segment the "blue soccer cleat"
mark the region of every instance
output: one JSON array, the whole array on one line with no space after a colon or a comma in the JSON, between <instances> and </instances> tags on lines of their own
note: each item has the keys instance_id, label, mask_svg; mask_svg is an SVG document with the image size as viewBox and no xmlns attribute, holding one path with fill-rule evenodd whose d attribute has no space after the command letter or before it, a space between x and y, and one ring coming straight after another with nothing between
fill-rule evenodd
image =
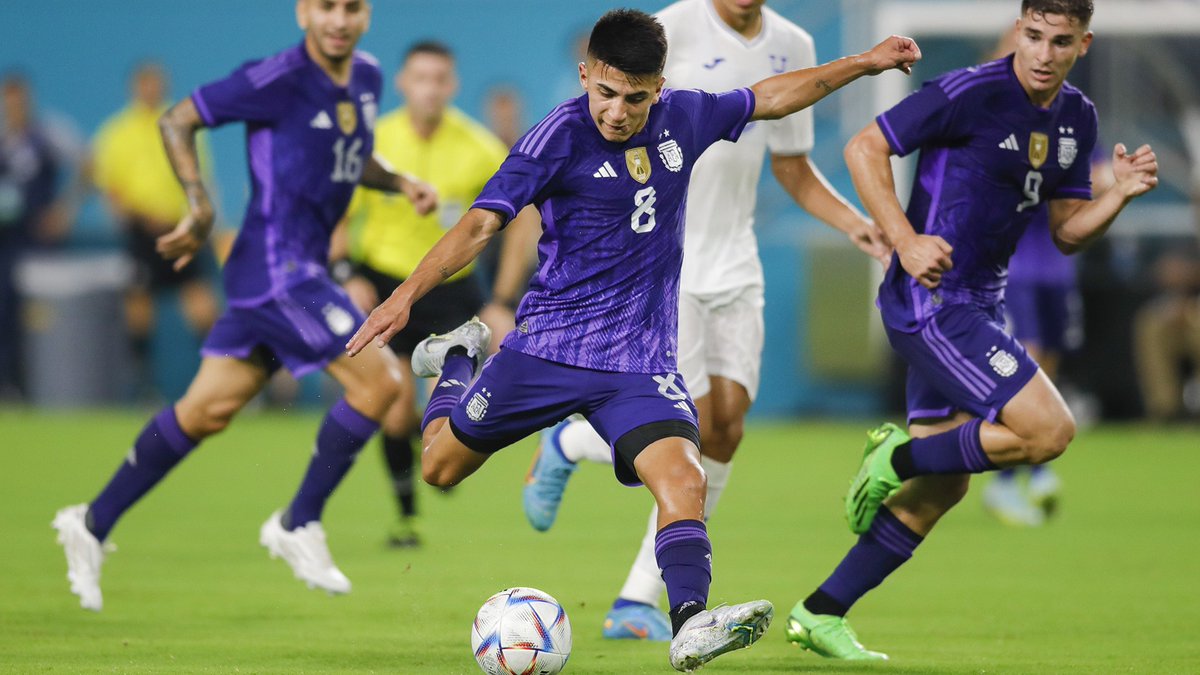
<instances>
[{"instance_id":1,"label":"blue soccer cleat","mask_svg":"<svg viewBox=\"0 0 1200 675\"><path fill-rule=\"evenodd\" d=\"M669 642L672 638L672 626L669 618L662 610L650 605L638 603L624 606L618 609L611 609L606 616L603 627L603 638L610 640L641 640L657 642Z\"/></svg>"},{"instance_id":2,"label":"blue soccer cleat","mask_svg":"<svg viewBox=\"0 0 1200 675\"><path fill-rule=\"evenodd\" d=\"M577 464L566 459L559 445L559 436L570 420L565 420L555 426L542 432L541 440L523 490L523 507L528 520L535 530L546 531L554 524L567 483L572 475L577 469Z\"/></svg>"}]
</instances>

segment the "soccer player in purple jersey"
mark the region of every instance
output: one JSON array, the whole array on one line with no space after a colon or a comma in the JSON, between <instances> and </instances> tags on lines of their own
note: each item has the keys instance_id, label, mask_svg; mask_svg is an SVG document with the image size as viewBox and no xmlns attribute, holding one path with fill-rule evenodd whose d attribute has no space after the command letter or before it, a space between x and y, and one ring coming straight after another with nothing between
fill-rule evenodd
<instances>
[{"instance_id":1,"label":"soccer player in purple jersey","mask_svg":"<svg viewBox=\"0 0 1200 675\"><path fill-rule=\"evenodd\" d=\"M912 40L893 36L865 54L769 78L751 87L714 95L696 90L664 90L662 74L667 46L663 28L652 16L630 9L607 13L594 27L578 77L586 93L561 104L521 139L465 216L439 241L411 275L371 316L346 347L354 355L373 341L381 346L406 324L412 303L475 257L491 237L527 203L538 206L545 231L539 243L539 267L517 312L517 327L474 379L488 339L486 327L474 320L447 335L429 338L416 349L412 360L417 375L441 377L424 415L423 478L433 485L454 485L478 469L495 452L574 413L582 413L613 448L616 477L628 485L646 484L659 507L656 554L670 601L673 632L669 661L678 670L690 670L757 639L770 621L773 606L764 600L707 610L711 548L702 518L707 481L699 462L696 410L677 370L676 343L684 209L691 168L704 150L721 139L736 140L750 120L780 118L808 106L860 76L909 66L921 55Z\"/></svg>"},{"instance_id":2,"label":"soccer player in purple jersey","mask_svg":"<svg viewBox=\"0 0 1200 675\"><path fill-rule=\"evenodd\" d=\"M846 497L846 516L859 540L825 582L792 610L787 627L788 638L822 655L847 659L883 659L883 654L864 649L844 619L851 606L906 561L942 515L965 495L970 475L1008 466L1045 463L1062 454L1075 433L1073 418L1053 384L1002 325L1006 265L1016 243L1042 203L1048 208L1050 233L1061 252L1073 253L1102 235L1126 203L1157 185L1157 161L1148 145L1130 153L1120 144L1113 149L1113 185L1092 201L1088 159L1096 142L1097 116L1090 101L1064 80L1077 59L1085 54L1091 42L1091 0L1023 0L1015 55L941 76L884 113L850 142L845 153L859 195L896 250L878 297L887 335L894 349L908 362L908 432L888 423L870 433L861 468ZM920 160L907 215L896 198L889 157L920 151Z\"/></svg>"},{"instance_id":3,"label":"soccer player in purple jersey","mask_svg":"<svg viewBox=\"0 0 1200 675\"><path fill-rule=\"evenodd\" d=\"M403 193L428 212L436 198L426 185L397 175L372 158L373 130L382 79L376 60L354 48L369 24L370 4L364 0L296 0L297 19L306 36L301 44L263 60L247 63L226 78L200 87L162 116L160 126L168 155L188 198L189 211L174 230L158 239L157 249L178 268L187 264L204 244L213 223L213 209L199 173L194 138L198 129L238 121L246 123L252 190L243 225L223 273L229 306L204 342L202 366L182 399L158 413L145 427L113 477L94 502L60 509L53 523L66 554L71 588L86 609L101 610L100 571L108 535L118 518L152 488L202 440L222 430L282 364L298 376L323 368L347 390L321 423L309 468L292 502L262 525L260 541L274 557L284 557L300 580L331 593L348 593L351 583L332 562L320 521L323 507L404 383L395 356L388 350L373 351L366 359L348 359L340 346L363 319L347 296L326 274L329 237L357 185Z\"/></svg>"}]
</instances>

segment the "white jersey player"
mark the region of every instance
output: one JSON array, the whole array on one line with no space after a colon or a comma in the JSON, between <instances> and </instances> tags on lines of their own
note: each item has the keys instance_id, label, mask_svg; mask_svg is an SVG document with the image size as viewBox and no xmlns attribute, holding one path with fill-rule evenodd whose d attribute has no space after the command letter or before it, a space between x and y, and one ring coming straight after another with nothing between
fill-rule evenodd
<instances>
[{"instance_id":1,"label":"white jersey player","mask_svg":"<svg viewBox=\"0 0 1200 675\"><path fill-rule=\"evenodd\" d=\"M861 250L884 261L890 252L873 225L831 188L807 157L813 146L813 120L811 108L782 119L749 124L737 143L721 142L710 147L696 163L689 187L679 313L679 368L700 414L702 464L709 478L705 517L709 517L730 475L731 460L742 437L743 420L758 390L764 334L763 299L764 278L753 227L756 196L765 151L770 151L774 177L800 206L827 224L846 233ZM812 36L757 0L680 0L655 15L665 28L669 46L665 73L666 87L724 91L751 84L774 74L817 65ZM534 528L545 531L553 524L566 484L581 458L610 463L612 449L583 421L567 421L545 433L524 493L525 512ZM605 622L605 638L670 640L672 626L657 605L664 589L654 554L657 513L651 513L647 534L629 576Z\"/></svg>"}]
</instances>

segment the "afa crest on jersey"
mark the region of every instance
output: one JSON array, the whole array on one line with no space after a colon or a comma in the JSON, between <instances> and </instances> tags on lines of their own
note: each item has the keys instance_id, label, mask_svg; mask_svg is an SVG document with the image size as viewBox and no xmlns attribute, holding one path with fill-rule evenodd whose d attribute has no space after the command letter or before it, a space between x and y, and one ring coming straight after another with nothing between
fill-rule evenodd
<instances>
[{"instance_id":1,"label":"afa crest on jersey","mask_svg":"<svg viewBox=\"0 0 1200 675\"><path fill-rule=\"evenodd\" d=\"M625 150L626 165L630 176L639 183L645 184L649 179L651 172L651 167L647 150L644 146Z\"/></svg>"},{"instance_id":2,"label":"afa crest on jersey","mask_svg":"<svg viewBox=\"0 0 1200 675\"><path fill-rule=\"evenodd\" d=\"M675 140L671 139L658 145L658 150L660 158L666 168L673 172L679 172L683 165L683 157L682 150Z\"/></svg>"},{"instance_id":3,"label":"afa crest on jersey","mask_svg":"<svg viewBox=\"0 0 1200 675\"><path fill-rule=\"evenodd\" d=\"M1049 145L1049 139L1046 134L1038 132L1032 132L1030 137L1029 150L1029 157L1031 165L1035 169L1039 169L1045 162L1048 157Z\"/></svg>"},{"instance_id":4,"label":"afa crest on jersey","mask_svg":"<svg viewBox=\"0 0 1200 675\"><path fill-rule=\"evenodd\" d=\"M1076 139L1071 137L1060 137L1058 148L1058 163L1063 170L1068 169L1073 163L1077 156L1078 150Z\"/></svg>"},{"instance_id":5,"label":"afa crest on jersey","mask_svg":"<svg viewBox=\"0 0 1200 675\"><path fill-rule=\"evenodd\" d=\"M357 127L357 113L354 103L349 101L337 102L336 113L338 125L343 134L348 135L353 134Z\"/></svg>"}]
</instances>

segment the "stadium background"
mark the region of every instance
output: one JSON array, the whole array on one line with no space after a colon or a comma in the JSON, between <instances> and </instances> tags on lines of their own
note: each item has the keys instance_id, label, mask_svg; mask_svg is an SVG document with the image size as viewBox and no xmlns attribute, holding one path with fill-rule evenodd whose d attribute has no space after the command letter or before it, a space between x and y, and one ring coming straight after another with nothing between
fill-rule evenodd
<instances>
[{"instance_id":1,"label":"stadium background","mask_svg":"<svg viewBox=\"0 0 1200 675\"><path fill-rule=\"evenodd\" d=\"M1085 406L1118 418L1139 413L1129 350L1128 316L1149 293L1146 266L1154 251L1194 232L1187 196L1191 173L1176 119L1181 109L1195 102L1195 84L1170 80L1170 67L1195 61L1198 50L1186 31L1200 29L1196 2L1170 3L1160 14L1176 21L1151 21L1147 35L1118 36L1104 29L1148 3L1112 2L1097 14L1097 47L1071 77L1098 101L1107 138L1151 140L1164 157L1165 187L1126 211L1110 238L1083 265L1085 296L1105 314L1090 313L1084 357L1067 364L1067 376L1083 385ZM30 74L41 110L69 115L87 137L127 100L126 79L133 65L148 58L164 63L170 75L172 100L252 57L269 54L299 39L290 2L93 2L62 0L52 3L3 3L0 21L21 30L0 44L0 64ZM767 359L761 392L753 415L864 414L896 400L894 373L872 305L877 271L838 236L797 208L764 170L757 225L767 277ZM498 87L510 87L523 97L525 125L531 125L562 98L574 94L574 42L611 3L602 0L414 1L376 1L372 27L360 46L378 56L390 74L406 46L426 36L445 41L457 52L462 85L458 106L482 119L487 95ZM814 37L821 62L872 45L896 17L916 17L910 31L923 42L925 58L911 81L858 85L817 106L815 161L843 194L854 195L840 155L843 142L889 101L931 75L979 60L1014 13L1007 3L773 0L769 6L804 26ZM38 403L107 403L114 395L98 383L89 399L80 380L64 376L66 371L122 368L121 358L98 358L79 347L74 360L50 339L29 356L35 379L55 383L38 388ZM152 351L154 382L165 399L179 396L195 368L195 340L184 329L171 297L161 297L162 312ZM235 229L248 193L242 130L233 126L211 133L222 225ZM109 216L94 197L78 221L72 243L77 252L116 247L116 233ZM972 18L942 26L938 35L921 36L921 16L970 6ZM1138 76L1153 106L1133 107L1123 85ZM389 81L382 109L394 108L399 99ZM1104 377L1079 363L1105 360ZM652 11L663 3L637 0L625 4ZM312 402L319 386L310 384L301 400ZM1158 35L1162 26L1174 26L1175 37Z\"/></svg>"}]
</instances>

